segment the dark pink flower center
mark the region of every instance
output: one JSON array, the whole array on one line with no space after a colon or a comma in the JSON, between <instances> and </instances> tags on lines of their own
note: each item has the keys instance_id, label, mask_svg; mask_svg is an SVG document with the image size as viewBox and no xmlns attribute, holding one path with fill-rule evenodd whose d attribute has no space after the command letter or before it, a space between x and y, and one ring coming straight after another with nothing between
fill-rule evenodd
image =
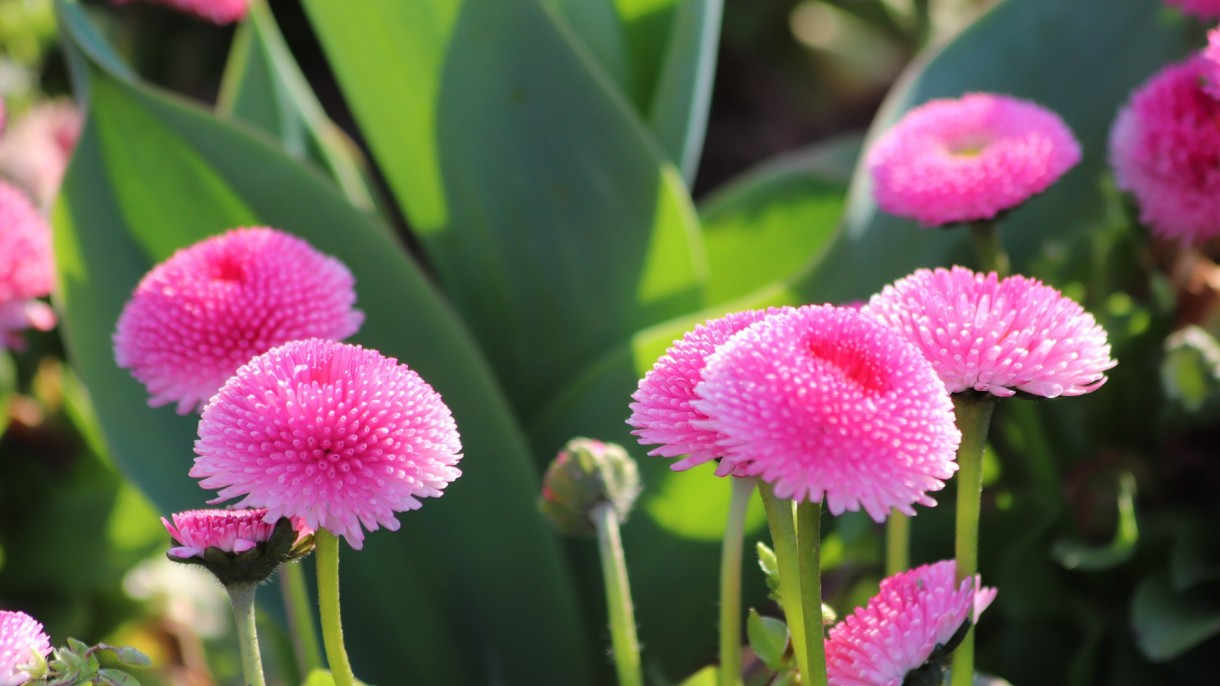
<instances>
[{"instance_id":1,"label":"dark pink flower center","mask_svg":"<svg viewBox=\"0 0 1220 686\"><path fill-rule=\"evenodd\" d=\"M834 370L845 380L854 384L868 393L879 394L889 386L885 369L878 359L862 346L849 341L825 338L811 340L808 345L808 350L813 357Z\"/></svg>"}]
</instances>

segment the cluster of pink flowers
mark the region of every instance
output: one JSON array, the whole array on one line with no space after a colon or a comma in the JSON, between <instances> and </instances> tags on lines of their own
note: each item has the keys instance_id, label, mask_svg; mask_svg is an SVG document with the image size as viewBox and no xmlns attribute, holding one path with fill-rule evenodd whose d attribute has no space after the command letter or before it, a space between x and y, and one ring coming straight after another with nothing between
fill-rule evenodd
<instances>
[{"instance_id":1,"label":"cluster of pink flowers","mask_svg":"<svg viewBox=\"0 0 1220 686\"><path fill-rule=\"evenodd\" d=\"M0 686L19 686L28 682L29 676L22 668L29 666L35 661L35 656L46 657L51 651L50 641L41 623L23 612L17 611L0 610Z\"/></svg>"},{"instance_id":2,"label":"cluster of pink flowers","mask_svg":"<svg viewBox=\"0 0 1220 686\"><path fill-rule=\"evenodd\" d=\"M50 228L45 218L20 190L0 180L0 349L22 347L20 331L30 327L47 331L56 324L55 312L45 303L37 299L47 296L52 290L55 280Z\"/></svg>"},{"instance_id":3,"label":"cluster of pink flowers","mask_svg":"<svg viewBox=\"0 0 1220 686\"><path fill-rule=\"evenodd\" d=\"M49 209L59 190L71 156L81 132L83 121L82 115L70 101L58 100L37 104L12 124L0 139L0 174L25 191L44 212Z\"/></svg>"},{"instance_id":4,"label":"cluster of pink flowers","mask_svg":"<svg viewBox=\"0 0 1220 686\"><path fill-rule=\"evenodd\" d=\"M877 140L868 153L867 162L874 184L874 198L881 209L931 226L990 219L1048 188L1080 160L1081 149L1073 134L1057 115L1031 102L1007 96L973 92L958 99L932 100L908 112L901 121Z\"/></svg>"},{"instance_id":5,"label":"cluster of pink flowers","mask_svg":"<svg viewBox=\"0 0 1220 686\"><path fill-rule=\"evenodd\" d=\"M974 622L996 597L996 589L981 586L979 577L955 582L955 563L950 560L919 567L882 580L878 594L830 630L826 645L826 656L830 686L901 686L909 673L925 664L938 646L946 646L967 620Z\"/></svg>"}]
</instances>

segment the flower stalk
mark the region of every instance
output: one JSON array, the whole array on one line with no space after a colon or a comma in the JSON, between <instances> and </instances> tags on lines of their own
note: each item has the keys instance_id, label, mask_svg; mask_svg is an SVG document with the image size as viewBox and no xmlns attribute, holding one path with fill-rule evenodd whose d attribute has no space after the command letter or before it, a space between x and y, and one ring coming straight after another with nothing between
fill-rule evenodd
<instances>
[{"instance_id":1,"label":"flower stalk","mask_svg":"<svg viewBox=\"0 0 1220 686\"><path fill-rule=\"evenodd\" d=\"M754 490L756 479L749 477L731 478L731 495L729 512L721 555L720 598L720 659L719 680L720 686L739 686L742 682L741 637L741 583L745 520L750 498Z\"/></svg>"},{"instance_id":2,"label":"flower stalk","mask_svg":"<svg viewBox=\"0 0 1220 686\"><path fill-rule=\"evenodd\" d=\"M256 626L255 595L257 587L256 583L234 583L226 586L234 614L244 679L247 686L265 686Z\"/></svg>"},{"instance_id":3,"label":"flower stalk","mask_svg":"<svg viewBox=\"0 0 1220 686\"><path fill-rule=\"evenodd\" d=\"M956 580L974 579L978 569L978 552L982 483L982 457L996 400L992 395L969 392L952 395L958 426L963 436L958 453L959 468L955 538ZM954 654L952 686L972 686L974 670L974 631L972 626Z\"/></svg>"},{"instance_id":4,"label":"flower stalk","mask_svg":"<svg viewBox=\"0 0 1220 686\"><path fill-rule=\"evenodd\" d=\"M320 615L323 641L328 663L336 686L355 686L356 680L344 644L341 622L339 599L339 551L338 538L328 530L321 528L315 532L315 552L317 563L317 580Z\"/></svg>"},{"instance_id":5,"label":"flower stalk","mask_svg":"<svg viewBox=\"0 0 1220 686\"><path fill-rule=\"evenodd\" d=\"M1010 271L1009 259L1000 239L998 223L993 218L970 222L969 227L974 250L981 272L995 272L1000 278L1008 275Z\"/></svg>"},{"instance_id":6,"label":"flower stalk","mask_svg":"<svg viewBox=\"0 0 1220 686\"><path fill-rule=\"evenodd\" d=\"M886 545L885 568L887 577L906 570L910 568L910 535L911 525L910 518L895 508L890 514L886 522L885 537Z\"/></svg>"},{"instance_id":7,"label":"flower stalk","mask_svg":"<svg viewBox=\"0 0 1220 686\"><path fill-rule=\"evenodd\" d=\"M619 528L619 515L612 503L604 503L593 510L592 516L596 529L611 631L613 653L620 686L643 686L639 644L636 631L634 611Z\"/></svg>"}]
</instances>

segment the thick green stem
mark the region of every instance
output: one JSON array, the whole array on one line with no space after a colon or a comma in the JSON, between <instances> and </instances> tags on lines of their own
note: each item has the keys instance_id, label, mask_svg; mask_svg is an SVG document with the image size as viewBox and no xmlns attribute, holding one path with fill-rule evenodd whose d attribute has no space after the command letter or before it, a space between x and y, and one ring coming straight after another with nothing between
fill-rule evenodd
<instances>
[{"instance_id":1,"label":"thick green stem","mask_svg":"<svg viewBox=\"0 0 1220 686\"><path fill-rule=\"evenodd\" d=\"M799 553L797 527L794 511L794 503L790 500L777 498L770 484L760 481L759 490L765 509L779 572L780 600L791 637L798 669L804 684L817 683L809 681L808 676L819 673L811 667L808 633L820 636L820 626L806 627L806 614L803 608L804 592L801 575L801 557ZM820 616L820 599L817 610ZM821 673L825 673L824 664Z\"/></svg>"},{"instance_id":2,"label":"thick green stem","mask_svg":"<svg viewBox=\"0 0 1220 686\"><path fill-rule=\"evenodd\" d=\"M322 662L317 633L312 616L306 584L302 567L296 561L279 566L279 577L284 602L290 636L298 668L303 678L315 669L322 668Z\"/></svg>"},{"instance_id":3,"label":"thick green stem","mask_svg":"<svg viewBox=\"0 0 1220 686\"><path fill-rule=\"evenodd\" d=\"M998 223L994 220L983 220L970 223L969 227L980 272L996 272L998 276L1002 278L1008 274L1010 269L1009 260L1000 240Z\"/></svg>"},{"instance_id":4,"label":"thick green stem","mask_svg":"<svg viewBox=\"0 0 1220 686\"><path fill-rule=\"evenodd\" d=\"M910 535L911 523L909 517L894 509L887 520L886 525L886 553L885 564L886 576L891 576L906 570L910 568Z\"/></svg>"},{"instance_id":5,"label":"thick green stem","mask_svg":"<svg viewBox=\"0 0 1220 686\"><path fill-rule=\"evenodd\" d=\"M957 479L957 504L955 538L956 577L958 582L976 577L978 565L979 524L981 505L982 479L982 459L996 398L989 394L981 395L974 392L966 392L953 395L957 425L963 436L957 456L959 468ZM974 671L974 630L972 626L965 639L954 653L952 686L972 686Z\"/></svg>"},{"instance_id":6,"label":"thick green stem","mask_svg":"<svg viewBox=\"0 0 1220 686\"><path fill-rule=\"evenodd\" d=\"M721 556L720 599L720 657L719 682L721 686L740 686L742 679L741 646L741 578L745 522L749 501L757 481L748 477L737 478L733 477L730 506Z\"/></svg>"},{"instance_id":7,"label":"thick green stem","mask_svg":"<svg viewBox=\"0 0 1220 686\"><path fill-rule=\"evenodd\" d=\"M236 622L236 629L244 678L247 686L265 686L256 627L255 596L257 585L252 583L235 583L227 587Z\"/></svg>"},{"instance_id":8,"label":"thick green stem","mask_svg":"<svg viewBox=\"0 0 1220 686\"><path fill-rule=\"evenodd\" d=\"M611 630L612 648L620 686L643 686L639 644L637 636L633 606L620 534L617 512L611 504L607 503L594 508L592 515L596 528Z\"/></svg>"},{"instance_id":9,"label":"thick green stem","mask_svg":"<svg viewBox=\"0 0 1220 686\"><path fill-rule=\"evenodd\" d=\"M320 618L324 645L328 663L336 686L354 686L355 678L344 645L339 602L339 543L337 537L326 529L319 528L315 533L315 550Z\"/></svg>"},{"instance_id":10,"label":"thick green stem","mask_svg":"<svg viewBox=\"0 0 1220 686\"><path fill-rule=\"evenodd\" d=\"M796 509L797 550L799 559L801 598L806 647L809 663L809 670L802 673L802 683L806 686L826 686L828 682L825 653L825 639L820 578L820 535L821 503L799 502Z\"/></svg>"}]
</instances>

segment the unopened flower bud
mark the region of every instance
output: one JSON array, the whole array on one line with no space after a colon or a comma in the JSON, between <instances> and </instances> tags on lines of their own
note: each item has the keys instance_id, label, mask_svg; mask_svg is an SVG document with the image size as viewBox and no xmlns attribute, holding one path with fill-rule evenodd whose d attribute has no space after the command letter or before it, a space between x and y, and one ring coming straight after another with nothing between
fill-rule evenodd
<instances>
[{"instance_id":1,"label":"unopened flower bud","mask_svg":"<svg viewBox=\"0 0 1220 686\"><path fill-rule=\"evenodd\" d=\"M625 521L641 488L637 465L621 446L587 438L574 438L567 443L547 469L538 508L562 533L592 535L596 532L592 517L593 510L608 503L614 510L620 523Z\"/></svg>"}]
</instances>

